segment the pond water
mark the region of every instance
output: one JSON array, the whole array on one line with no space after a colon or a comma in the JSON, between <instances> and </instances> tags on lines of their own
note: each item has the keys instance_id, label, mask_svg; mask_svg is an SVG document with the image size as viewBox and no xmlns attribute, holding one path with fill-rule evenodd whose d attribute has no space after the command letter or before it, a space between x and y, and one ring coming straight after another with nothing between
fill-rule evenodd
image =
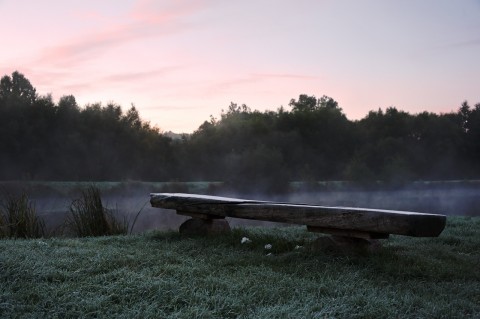
<instances>
[{"instance_id":1,"label":"pond water","mask_svg":"<svg viewBox=\"0 0 480 319\"><path fill-rule=\"evenodd\" d=\"M392 188L374 187L353 187L349 184L328 183L313 190L298 188L291 193L273 196L259 193L248 195L217 191L213 195L250 199L331 206L357 207L398 210L461 216L480 216L480 181L463 181L456 182L414 183L408 186ZM126 186L105 189L101 184L103 204L131 222L135 219L136 215L140 213L133 229L135 233L153 229L177 229L188 217L178 215L173 211L150 207L149 200L149 194L153 192L175 192L156 183L132 183ZM7 190L13 189L17 191L21 189L27 193L34 204L39 215L43 217L48 225L49 229L56 229L63 224L68 213L70 205L73 199L80 197L81 192L74 182L68 184L62 183L60 188L57 184L48 183L44 184L17 184L0 183L0 189ZM280 224L257 221L230 219L231 227L257 225L268 226ZM209 193L208 189L195 188L193 192L186 187L180 191L195 193Z\"/></svg>"}]
</instances>

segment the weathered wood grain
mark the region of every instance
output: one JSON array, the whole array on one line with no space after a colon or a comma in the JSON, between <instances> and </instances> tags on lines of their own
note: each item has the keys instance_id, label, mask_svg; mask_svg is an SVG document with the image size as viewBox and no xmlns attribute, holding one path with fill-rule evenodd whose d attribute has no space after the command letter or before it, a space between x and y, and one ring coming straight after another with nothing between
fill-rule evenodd
<instances>
[{"instance_id":1,"label":"weathered wood grain","mask_svg":"<svg viewBox=\"0 0 480 319\"><path fill-rule=\"evenodd\" d=\"M181 214L201 215L205 218L233 217L239 218L307 225L314 230L329 229L344 230L353 233L393 234L420 237L436 237L443 231L446 221L446 215L373 209L340 207L333 207L299 204L290 204L239 199L233 198L176 193L153 193L151 197L151 206L176 210Z\"/></svg>"}]
</instances>

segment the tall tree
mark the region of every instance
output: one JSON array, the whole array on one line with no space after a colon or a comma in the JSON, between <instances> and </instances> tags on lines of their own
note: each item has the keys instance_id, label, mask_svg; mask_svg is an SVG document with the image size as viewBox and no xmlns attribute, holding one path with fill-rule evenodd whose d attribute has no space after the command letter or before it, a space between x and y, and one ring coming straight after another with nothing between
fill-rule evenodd
<instances>
[{"instance_id":1,"label":"tall tree","mask_svg":"<svg viewBox=\"0 0 480 319\"><path fill-rule=\"evenodd\" d=\"M35 89L27 78L22 74L17 71L13 72L11 77L7 75L1 78L0 83L0 101L6 104L25 104L29 105L33 104L37 96Z\"/></svg>"}]
</instances>

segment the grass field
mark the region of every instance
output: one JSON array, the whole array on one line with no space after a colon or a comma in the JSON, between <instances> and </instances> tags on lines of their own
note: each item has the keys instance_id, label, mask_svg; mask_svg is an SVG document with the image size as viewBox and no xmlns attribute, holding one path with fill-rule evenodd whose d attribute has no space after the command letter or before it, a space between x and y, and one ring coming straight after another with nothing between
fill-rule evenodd
<instances>
[{"instance_id":1,"label":"grass field","mask_svg":"<svg viewBox=\"0 0 480 319\"><path fill-rule=\"evenodd\" d=\"M312 251L309 247L317 235L306 232L303 227L234 229L233 233L209 238L185 238L174 232L149 232L141 235L88 238L62 238L19 240L0 240L0 318L480 318L480 218L450 217L445 230L439 238L415 238L395 236L384 242L383 250L369 255L347 255L324 251ZM244 235L252 240L250 244L240 244ZM265 250L265 244L272 244L272 250Z\"/></svg>"}]
</instances>

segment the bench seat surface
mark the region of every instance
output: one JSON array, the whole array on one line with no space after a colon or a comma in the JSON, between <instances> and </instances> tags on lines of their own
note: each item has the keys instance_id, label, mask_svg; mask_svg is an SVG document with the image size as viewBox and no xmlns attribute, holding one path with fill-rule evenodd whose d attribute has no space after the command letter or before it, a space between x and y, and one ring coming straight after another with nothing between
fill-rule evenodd
<instances>
[{"instance_id":1,"label":"bench seat surface","mask_svg":"<svg viewBox=\"0 0 480 319\"><path fill-rule=\"evenodd\" d=\"M176 210L178 214L190 215L195 217L202 216L206 218L220 218L229 217L296 224L306 225L310 228L342 230L381 234L393 234L420 237L437 237L443 230L446 223L446 215L413 212L362 208L352 207L333 207L304 204L284 203L202 195L178 193L151 193L151 206L155 207Z\"/></svg>"}]
</instances>

